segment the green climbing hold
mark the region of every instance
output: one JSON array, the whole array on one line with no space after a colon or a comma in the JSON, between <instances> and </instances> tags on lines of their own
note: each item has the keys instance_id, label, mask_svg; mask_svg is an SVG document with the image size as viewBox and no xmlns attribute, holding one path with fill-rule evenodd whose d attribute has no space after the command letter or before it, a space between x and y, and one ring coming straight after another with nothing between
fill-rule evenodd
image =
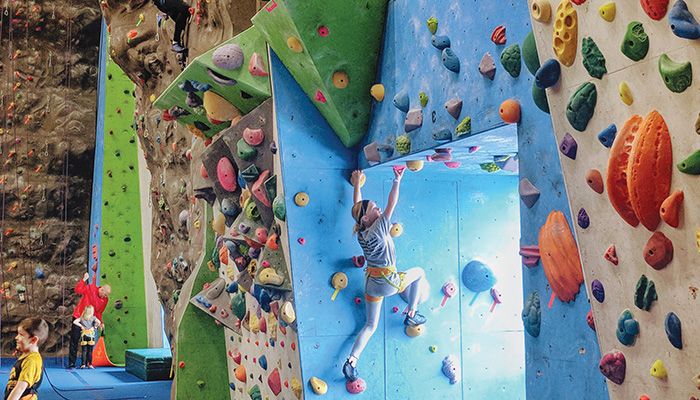
<instances>
[{"instance_id":1,"label":"green climbing hold","mask_svg":"<svg viewBox=\"0 0 700 400\"><path fill-rule=\"evenodd\" d=\"M241 138L237 143L237 156L246 161L252 161L257 155L257 150L253 147L247 144L244 139Z\"/></svg>"},{"instance_id":2,"label":"green climbing hold","mask_svg":"<svg viewBox=\"0 0 700 400\"><path fill-rule=\"evenodd\" d=\"M659 71L664 82L668 89L676 93L680 93L686 90L692 83L692 66L690 62L680 63L675 62L669 58L667 54L662 54L659 60Z\"/></svg>"},{"instance_id":3,"label":"green climbing hold","mask_svg":"<svg viewBox=\"0 0 700 400\"><path fill-rule=\"evenodd\" d=\"M231 309L233 313L239 320L243 319L246 313L246 306L245 295L240 291L234 295L231 300Z\"/></svg>"},{"instance_id":4,"label":"green climbing hold","mask_svg":"<svg viewBox=\"0 0 700 400\"><path fill-rule=\"evenodd\" d=\"M201 380L197 380L196 383L199 388L203 388L205 386L205 382L204 381L200 379Z\"/></svg>"},{"instance_id":5,"label":"green climbing hold","mask_svg":"<svg viewBox=\"0 0 700 400\"><path fill-rule=\"evenodd\" d=\"M678 170L683 173L694 175L700 175L700 150L697 150L677 165Z\"/></svg>"},{"instance_id":6,"label":"green climbing hold","mask_svg":"<svg viewBox=\"0 0 700 400\"><path fill-rule=\"evenodd\" d=\"M648 279L645 275L641 275L636 285L635 295L634 302L637 307L644 310L649 311L654 300L655 302L658 298L655 288L654 282Z\"/></svg>"},{"instance_id":7,"label":"green climbing hold","mask_svg":"<svg viewBox=\"0 0 700 400\"><path fill-rule=\"evenodd\" d=\"M218 271L218 267L219 269L221 262L220 264L219 249L215 247L212 249L211 260Z\"/></svg>"},{"instance_id":8,"label":"green climbing hold","mask_svg":"<svg viewBox=\"0 0 700 400\"><path fill-rule=\"evenodd\" d=\"M493 162L488 162L490 163L484 163L480 164L480 168L485 171L491 173L496 172L500 170L500 166L499 168L498 165Z\"/></svg>"},{"instance_id":9,"label":"green climbing hold","mask_svg":"<svg viewBox=\"0 0 700 400\"><path fill-rule=\"evenodd\" d=\"M585 130L594 113L597 100L597 93L596 86L590 82L586 82L579 87L569 100L566 111L566 117L573 128L581 132Z\"/></svg>"},{"instance_id":10,"label":"green climbing hold","mask_svg":"<svg viewBox=\"0 0 700 400\"><path fill-rule=\"evenodd\" d=\"M550 113L548 102L546 95L546 91L538 87L533 82L532 91L532 96L535 103L539 109L548 114Z\"/></svg>"},{"instance_id":11,"label":"green climbing hold","mask_svg":"<svg viewBox=\"0 0 700 400\"><path fill-rule=\"evenodd\" d=\"M419 94L419 97L420 103L422 107L426 107L427 104L429 99L426 93L421 91Z\"/></svg>"},{"instance_id":12,"label":"green climbing hold","mask_svg":"<svg viewBox=\"0 0 700 400\"><path fill-rule=\"evenodd\" d=\"M262 397L260 389L258 385L256 384L248 390L248 395L250 396L251 400L262 400Z\"/></svg>"},{"instance_id":13,"label":"green climbing hold","mask_svg":"<svg viewBox=\"0 0 700 400\"><path fill-rule=\"evenodd\" d=\"M595 78L601 79L605 73L607 73L605 58L592 38L587 37L582 40L583 65L590 75Z\"/></svg>"},{"instance_id":14,"label":"green climbing hold","mask_svg":"<svg viewBox=\"0 0 700 400\"><path fill-rule=\"evenodd\" d=\"M275 217L282 221L285 221L286 217L286 208L284 200L284 198L280 196L278 196L273 200L272 207Z\"/></svg>"},{"instance_id":15,"label":"green climbing hold","mask_svg":"<svg viewBox=\"0 0 700 400\"><path fill-rule=\"evenodd\" d=\"M466 135L470 135L471 133L471 117L467 116L460 122L456 128L455 133L459 136Z\"/></svg>"},{"instance_id":16,"label":"green climbing hold","mask_svg":"<svg viewBox=\"0 0 700 400\"><path fill-rule=\"evenodd\" d=\"M260 217L260 213L255 202L251 201L250 201L246 204L245 209L245 213L248 218L255 221L259 219Z\"/></svg>"},{"instance_id":17,"label":"green climbing hold","mask_svg":"<svg viewBox=\"0 0 700 400\"><path fill-rule=\"evenodd\" d=\"M622 53L633 61L640 61L647 55L649 48L649 37L645 32L642 23L637 21L632 21L628 26L621 47Z\"/></svg>"},{"instance_id":18,"label":"green climbing hold","mask_svg":"<svg viewBox=\"0 0 700 400\"><path fill-rule=\"evenodd\" d=\"M410 138L406 135L401 135L396 138L396 149L399 154L404 155L410 153L411 149L411 142Z\"/></svg>"},{"instance_id":19,"label":"green climbing hold","mask_svg":"<svg viewBox=\"0 0 700 400\"><path fill-rule=\"evenodd\" d=\"M438 26L438 22L437 18L433 17L430 17L427 21L427 26L430 32L434 35L437 31Z\"/></svg>"},{"instance_id":20,"label":"green climbing hold","mask_svg":"<svg viewBox=\"0 0 700 400\"><path fill-rule=\"evenodd\" d=\"M534 76L540 67L540 61L538 55L536 46L534 36L531 30L526 37L522 45L522 55L526 66L530 73Z\"/></svg>"},{"instance_id":21,"label":"green climbing hold","mask_svg":"<svg viewBox=\"0 0 700 400\"><path fill-rule=\"evenodd\" d=\"M517 78L520 74L521 68L521 53L520 48L518 44L513 44L505 49L501 54L500 60L504 68L513 78Z\"/></svg>"}]
</instances>

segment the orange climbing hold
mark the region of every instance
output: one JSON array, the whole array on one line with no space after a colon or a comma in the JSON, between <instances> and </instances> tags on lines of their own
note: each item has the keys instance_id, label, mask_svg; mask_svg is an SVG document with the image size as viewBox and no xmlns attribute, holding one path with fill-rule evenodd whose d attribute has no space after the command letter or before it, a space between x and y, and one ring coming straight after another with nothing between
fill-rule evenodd
<instances>
[{"instance_id":1,"label":"orange climbing hold","mask_svg":"<svg viewBox=\"0 0 700 400\"><path fill-rule=\"evenodd\" d=\"M238 381L245 383L246 381L246 371L245 367L242 364L235 368L235 376Z\"/></svg>"},{"instance_id":2,"label":"orange climbing hold","mask_svg":"<svg viewBox=\"0 0 700 400\"><path fill-rule=\"evenodd\" d=\"M671 140L668 128L662 116L656 111L652 111L645 118L632 145L627 171L627 184L631 205L640 221L648 230L653 231L657 228L661 220L660 209L664 200L669 196L673 164Z\"/></svg>"},{"instance_id":3,"label":"orange climbing hold","mask_svg":"<svg viewBox=\"0 0 700 400\"><path fill-rule=\"evenodd\" d=\"M633 115L624 125L616 137L610 151L607 173L606 185L609 200L616 211L627 223L634 227L639 224L639 220L631 204L627 183L627 168L633 141L634 141L642 121L642 117L638 115Z\"/></svg>"},{"instance_id":4,"label":"orange climbing hold","mask_svg":"<svg viewBox=\"0 0 700 400\"><path fill-rule=\"evenodd\" d=\"M106 352L103 336L100 336L97 343L94 348L93 353L93 360L92 365L96 367L115 367L116 365L111 362Z\"/></svg>"},{"instance_id":5,"label":"orange climbing hold","mask_svg":"<svg viewBox=\"0 0 700 400\"><path fill-rule=\"evenodd\" d=\"M560 300L566 302L573 301L580 290L580 286L583 281L583 273L577 246L565 216L561 211L555 210L550 213L545 223L539 231L539 246L543 269L553 291Z\"/></svg>"},{"instance_id":6,"label":"orange climbing hold","mask_svg":"<svg viewBox=\"0 0 700 400\"><path fill-rule=\"evenodd\" d=\"M219 261L223 264L228 265L229 259L229 254L227 246L222 246L219 250Z\"/></svg>"},{"instance_id":7,"label":"orange climbing hold","mask_svg":"<svg viewBox=\"0 0 700 400\"><path fill-rule=\"evenodd\" d=\"M520 119L521 110L520 109L520 105L518 101L514 99L507 99L500 105L499 112L500 116L504 122L511 124L514 123L518 123Z\"/></svg>"},{"instance_id":8,"label":"orange climbing hold","mask_svg":"<svg viewBox=\"0 0 700 400\"><path fill-rule=\"evenodd\" d=\"M663 220L669 225L675 228L679 227L680 221L680 209L683 202L684 196L684 191L675 191L662 203L660 211L660 215Z\"/></svg>"}]
</instances>

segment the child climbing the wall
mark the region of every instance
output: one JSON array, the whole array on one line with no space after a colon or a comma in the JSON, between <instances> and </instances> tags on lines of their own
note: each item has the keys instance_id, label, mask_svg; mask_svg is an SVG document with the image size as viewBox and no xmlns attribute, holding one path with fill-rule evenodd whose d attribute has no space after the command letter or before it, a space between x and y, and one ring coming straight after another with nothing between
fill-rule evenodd
<instances>
[{"instance_id":1,"label":"child climbing the wall","mask_svg":"<svg viewBox=\"0 0 700 400\"><path fill-rule=\"evenodd\" d=\"M37 393L43 377L42 371L43 365L43 361L38 349L46 340L48 336L48 324L43 319L35 318L28 318L21 321L17 329L17 334L15 338L16 344L16 348L21 354L13 366L10 372L8 382L5 389L4 399L9 400L37 400Z\"/></svg>"},{"instance_id":2,"label":"child climbing the wall","mask_svg":"<svg viewBox=\"0 0 700 400\"><path fill-rule=\"evenodd\" d=\"M169 16L175 23L175 28L172 41L172 51L179 53L183 52L188 49L182 44L182 36L188 22L190 16L189 7L186 3L181 0L153 0L153 2L158 9L159 10Z\"/></svg>"},{"instance_id":3,"label":"child climbing the wall","mask_svg":"<svg viewBox=\"0 0 700 400\"><path fill-rule=\"evenodd\" d=\"M81 316L73 321L73 324L77 325L81 330L80 339L80 345L82 349L82 355L81 357L82 363L80 368L84 369L85 368L94 369L92 362L92 352L96 342L97 330L101 326L101 321L94 316L94 307L91 305L87 305L84 309Z\"/></svg>"},{"instance_id":4,"label":"child climbing the wall","mask_svg":"<svg viewBox=\"0 0 700 400\"><path fill-rule=\"evenodd\" d=\"M360 185L365 178L363 171L353 171L351 180L354 187L354 204L352 208L352 216L356 223L354 229L367 262L365 286L366 314L366 323L357 336L349 357L344 363L342 371L347 380L355 382L358 378L357 363L361 354L377 327L379 321L383 298L404 292L410 307L403 323L407 326L418 326L426 323L426 318L417 312L417 305L422 296L421 285L426 273L420 268L413 268L403 272L397 272L394 243L390 233L390 220L398 200L400 184L403 174L403 169L395 167L393 184L389 195L387 204L383 212L372 200L362 200Z\"/></svg>"}]
</instances>

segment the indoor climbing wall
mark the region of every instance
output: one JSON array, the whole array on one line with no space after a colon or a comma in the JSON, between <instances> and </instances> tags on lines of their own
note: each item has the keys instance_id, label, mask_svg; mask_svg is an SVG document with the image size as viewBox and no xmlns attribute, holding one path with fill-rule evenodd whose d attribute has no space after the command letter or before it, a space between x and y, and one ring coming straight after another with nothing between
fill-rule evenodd
<instances>
[{"instance_id":1,"label":"indoor climbing wall","mask_svg":"<svg viewBox=\"0 0 700 400\"><path fill-rule=\"evenodd\" d=\"M687 399L700 394L700 343L693 333L698 330L696 298L700 276L696 268L700 246L698 233L699 210L690 206L700 195L697 176L700 172L700 158L698 154L698 90L692 71L697 56L700 28L694 16L700 16L700 5L695 2L673 1L610 2L598 1L581 2L529 1L541 61L547 61L538 72L538 79L547 90L562 165L581 253L588 291L593 295L593 316L601 350L600 371L607 377L611 398Z\"/></svg>"},{"instance_id":2,"label":"indoor climbing wall","mask_svg":"<svg viewBox=\"0 0 700 400\"><path fill-rule=\"evenodd\" d=\"M2 282L2 338L0 345L3 357L14 354L16 325L24 318L31 316L44 318L50 326L49 336L41 351L46 355L61 355L67 352L72 310L78 299L71 289L86 270L88 259L88 243L96 113L97 68L99 55L100 15L97 4L92 1L59 1L48 4L19 0L3 3L0 25L0 66L2 81L0 88L0 189L2 193L2 219L0 223L0 278Z\"/></svg>"},{"instance_id":3,"label":"indoor climbing wall","mask_svg":"<svg viewBox=\"0 0 700 400\"><path fill-rule=\"evenodd\" d=\"M473 135L479 135L507 122L517 122L519 171L521 180L520 244L522 254L537 254L538 233L551 211L560 210L568 217L569 210L557 152L557 144L550 132L551 126L543 91L534 86L534 74L539 67L529 22L529 10L525 2L458 2L441 0L432 2L418 1L407 7L405 2L390 3L384 45L377 82L383 91L375 88L372 123L359 155L360 166L367 167L370 163L382 162L444 144L448 141ZM531 328L525 336L527 393L534 398L560 398L574 391L589 394L591 398L605 398L607 389L598 371L599 352L595 333L587 327L586 316L590 308L586 293L582 290L573 301L548 303L553 294L538 257L523 257L523 293L525 328ZM519 103L519 114L512 104L502 102L513 98ZM484 166L491 171L501 168L495 161L496 167ZM536 296L540 301L527 302Z\"/></svg>"}]
</instances>

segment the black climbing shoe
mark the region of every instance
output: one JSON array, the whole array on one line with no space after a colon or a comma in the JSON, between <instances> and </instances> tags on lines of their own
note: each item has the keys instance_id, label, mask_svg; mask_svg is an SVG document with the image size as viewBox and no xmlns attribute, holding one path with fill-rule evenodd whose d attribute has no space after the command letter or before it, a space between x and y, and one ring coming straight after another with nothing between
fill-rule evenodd
<instances>
[{"instance_id":1,"label":"black climbing shoe","mask_svg":"<svg viewBox=\"0 0 700 400\"><path fill-rule=\"evenodd\" d=\"M172 45L172 50L177 53L182 53L186 51L188 49L176 41Z\"/></svg>"},{"instance_id":2,"label":"black climbing shoe","mask_svg":"<svg viewBox=\"0 0 700 400\"><path fill-rule=\"evenodd\" d=\"M346 360L343 366L343 374L347 380L353 382L357 380L359 378L357 370L350 362L349 360L350 359Z\"/></svg>"},{"instance_id":3,"label":"black climbing shoe","mask_svg":"<svg viewBox=\"0 0 700 400\"><path fill-rule=\"evenodd\" d=\"M413 326L413 327L425 324L427 322L427 318L417 312L416 312L413 317L411 317L407 315L404 321L404 325L409 326Z\"/></svg>"}]
</instances>

